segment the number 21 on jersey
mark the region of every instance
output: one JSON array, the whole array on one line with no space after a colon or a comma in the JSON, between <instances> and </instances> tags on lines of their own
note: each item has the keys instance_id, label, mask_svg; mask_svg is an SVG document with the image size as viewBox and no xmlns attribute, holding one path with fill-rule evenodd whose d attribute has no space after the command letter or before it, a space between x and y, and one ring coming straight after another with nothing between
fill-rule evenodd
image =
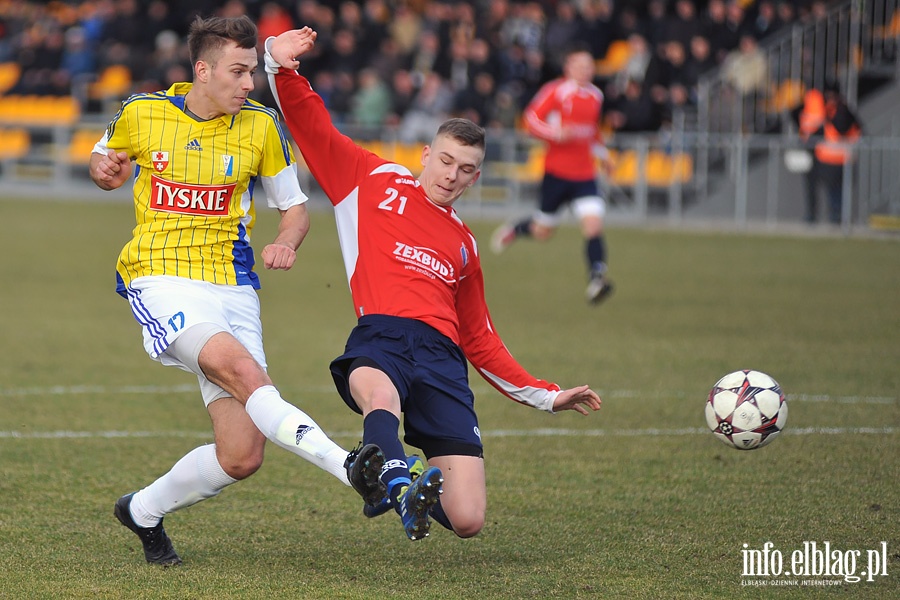
<instances>
[{"instance_id":1,"label":"number 21 on jersey","mask_svg":"<svg viewBox=\"0 0 900 600\"><path fill-rule=\"evenodd\" d=\"M399 191L394 188L390 187L385 190L386 197L378 206L378 208L384 210L392 212L396 211L398 215L402 215L404 212L407 200L407 196L400 196Z\"/></svg>"}]
</instances>

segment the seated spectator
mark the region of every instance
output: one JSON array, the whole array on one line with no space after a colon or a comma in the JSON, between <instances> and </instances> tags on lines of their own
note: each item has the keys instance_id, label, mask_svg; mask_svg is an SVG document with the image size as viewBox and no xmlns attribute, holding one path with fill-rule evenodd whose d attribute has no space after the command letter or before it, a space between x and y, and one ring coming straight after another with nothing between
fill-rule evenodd
<instances>
[{"instance_id":1,"label":"seated spectator","mask_svg":"<svg viewBox=\"0 0 900 600\"><path fill-rule=\"evenodd\" d=\"M641 80L630 79L626 82L623 94L608 105L606 112L605 121L614 131L624 133L648 132L657 131L669 120L668 112L663 104L655 100L649 93L645 92Z\"/></svg>"},{"instance_id":2,"label":"seated spectator","mask_svg":"<svg viewBox=\"0 0 900 600\"><path fill-rule=\"evenodd\" d=\"M438 74L432 72L427 75L412 104L401 120L399 126L398 137L402 143L428 142L440 124L447 119L452 108L453 96L448 86Z\"/></svg>"},{"instance_id":3,"label":"seated spectator","mask_svg":"<svg viewBox=\"0 0 900 600\"><path fill-rule=\"evenodd\" d=\"M351 100L351 107L349 120L352 124L372 129L380 128L385 122L392 109L392 97L387 86L374 69L370 68L364 68L358 73L358 87Z\"/></svg>"},{"instance_id":4,"label":"seated spectator","mask_svg":"<svg viewBox=\"0 0 900 600\"><path fill-rule=\"evenodd\" d=\"M766 91L769 82L768 75L768 66L765 53L760 49L756 40L752 34L746 34L741 37L738 49L731 52L727 55L722 65L722 77L728 83L741 95L745 96Z\"/></svg>"},{"instance_id":5,"label":"seated spectator","mask_svg":"<svg viewBox=\"0 0 900 600\"><path fill-rule=\"evenodd\" d=\"M467 118L482 126L486 126L492 118L493 100L496 92L494 79L488 72L480 72L475 75L470 85L456 94L454 105L454 113L458 116Z\"/></svg>"}]
</instances>

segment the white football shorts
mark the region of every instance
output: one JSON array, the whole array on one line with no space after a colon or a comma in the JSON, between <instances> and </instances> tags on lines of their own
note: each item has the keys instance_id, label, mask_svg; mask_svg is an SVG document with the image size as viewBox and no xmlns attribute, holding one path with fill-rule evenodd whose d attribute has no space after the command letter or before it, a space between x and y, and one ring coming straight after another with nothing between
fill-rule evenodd
<instances>
[{"instance_id":1,"label":"white football shorts","mask_svg":"<svg viewBox=\"0 0 900 600\"><path fill-rule=\"evenodd\" d=\"M149 356L167 366L174 366L197 374L205 405L229 394L204 376L198 365L198 356L203 343L190 350L180 347L179 352L190 351L190 356L182 360L165 351L192 327L197 326L184 342L194 342L198 331L206 332L204 342L216 332L223 331L230 333L245 347L263 368L267 368L263 347L259 300L255 289L248 285L235 286L223 285L171 276L146 276L133 279L125 290L134 316L142 328L143 345Z\"/></svg>"}]
</instances>

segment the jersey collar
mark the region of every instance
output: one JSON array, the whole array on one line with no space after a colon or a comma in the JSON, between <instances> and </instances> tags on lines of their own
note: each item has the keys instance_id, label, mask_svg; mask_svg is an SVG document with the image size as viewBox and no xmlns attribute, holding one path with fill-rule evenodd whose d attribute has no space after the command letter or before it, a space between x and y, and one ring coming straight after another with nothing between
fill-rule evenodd
<instances>
[{"instance_id":1,"label":"jersey collar","mask_svg":"<svg viewBox=\"0 0 900 600\"><path fill-rule=\"evenodd\" d=\"M184 82L177 82L172 84L170 88L166 91L166 98L181 111L185 113L185 97L192 88L192 83ZM225 114L218 118L229 128L233 126L236 115ZM215 122L217 119L212 119L208 122Z\"/></svg>"}]
</instances>

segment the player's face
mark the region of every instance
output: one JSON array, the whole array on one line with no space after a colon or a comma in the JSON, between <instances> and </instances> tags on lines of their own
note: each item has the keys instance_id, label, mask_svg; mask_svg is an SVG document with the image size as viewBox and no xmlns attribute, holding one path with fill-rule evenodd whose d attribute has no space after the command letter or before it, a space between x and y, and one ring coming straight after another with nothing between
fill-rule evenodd
<instances>
[{"instance_id":1,"label":"player's face","mask_svg":"<svg viewBox=\"0 0 900 600\"><path fill-rule=\"evenodd\" d=\"M565 76L574 80L581 85L585 85L591 82L595 71L595 67L592 55L587 52L577 52L572 54L567 58L564 67Z\"/></svg>"},{"instance_id":2,"label":"player's face","mask_svg":"<svg viewBox=\"0 0 900 600\"><path fill-rule=\"evenodd\" d=\"M208 98L215 109L223 114L234 115L238 113L250 93L254 89L253 76L257 68L258 60L256 50L240 48L233 42L229 42L223 49L215 63L207 66L206 93Z\"/></svg>"},{"instance_id":3,"label":"player's face","mask_svg":"<svg viewBox=\"0 0 900 600\"><path fill-rule=\"evenodd\" d=\"M441 135L435 138L431 146L426 146L423 151L422 162L424 167L419 180L429 198L435 203L442 206L450 206L478 179L484 155L483 149L465 145L450 137Z\"/></svg>"}]
</instances>

